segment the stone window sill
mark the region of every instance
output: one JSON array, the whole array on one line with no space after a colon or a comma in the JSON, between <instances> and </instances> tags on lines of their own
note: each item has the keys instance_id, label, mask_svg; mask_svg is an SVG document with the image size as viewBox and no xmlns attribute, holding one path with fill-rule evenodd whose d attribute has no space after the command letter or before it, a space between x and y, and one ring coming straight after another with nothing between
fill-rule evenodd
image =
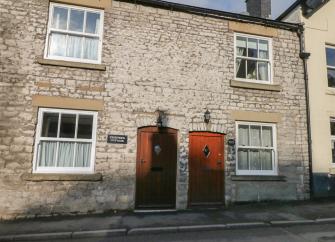
<instances>
[{"instance_id":1,"label":"stone window sill","mask_svg":"<svg viewBox=\"0 0 335 242\"><path fill-rule=\"evenodd\" d=\"M21 176L22 180L27 181L41 182L44 181L88 181L95 182L102 181L102 175L101 173L91 174L43 174L33 173L35 174L30 173L26 173Z\"/></svg>"},{"instance_id":2,"label":"stone window sill","mask_svg":"<svg viewBox=\"0 0 335 242\"><path fill-rule=\"evenodd\" d=\"M326 94L329 95L335 95L335 88L330 88L326 89Z\"/></svg>"},{"instance_id":3,"label":"stone window sill","mask_svg":"<svg viewBox=\"0 0 335 242\"><path fill-rule=\"evenodd\" d=\"M280 85L268 84L255 83L242 81L235 80L231 80L230 82L230 86L232 87L248 89L262 90L269 91L279 92L281 91L281 87Z\"/></svg>"},{"instance_id":4,"label":"stone window sill","mask_svg":"<svg viewBox=\"0 0 335 242\"><path fill-rule=\"evenodd\" d=\"M237 176L232 176L232 181L286 181L286 177L284 176L266 176L248 175L249 176L245 175L241 176L239 175L235 175Z\"/></svg>"},{"instance_id":5,"label":"stone window sill","mask_svg":"<svg viewBox=\"0 0 335 242\"><path fill-rule=\"evenodd\" d=\"M106 71L106 65L100 64L95 64L76 62L66 61L58 60L46 59L39 57L36 60L36 62L42 65L48 65L65 67L76 68L93 70Z\"/></svg>"}]
</instances>

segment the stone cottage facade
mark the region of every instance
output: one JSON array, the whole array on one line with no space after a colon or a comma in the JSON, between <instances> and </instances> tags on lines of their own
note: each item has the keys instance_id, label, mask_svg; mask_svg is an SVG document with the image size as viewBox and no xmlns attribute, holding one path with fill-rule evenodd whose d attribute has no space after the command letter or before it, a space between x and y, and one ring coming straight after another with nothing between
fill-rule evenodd
<instances>
[{"instance_id":1,"label":"stone cottage facade","mask_svg":"<svg viewBox=\"0 0 335 242\"><path fill-rule=\"evenodd\" d=\"M0 79L0 216L4 219L40 215L95 213L109 210L159 208L183 209L197 205L228 205L235 202L271 200L302 200L309 198L309 187L305 92L303 66L299 53L300 49L297 25L233 14L152 1L86 1L69 0L50 2L46 0L9 1L0 2Z\"/></svg>"}]
</instances>

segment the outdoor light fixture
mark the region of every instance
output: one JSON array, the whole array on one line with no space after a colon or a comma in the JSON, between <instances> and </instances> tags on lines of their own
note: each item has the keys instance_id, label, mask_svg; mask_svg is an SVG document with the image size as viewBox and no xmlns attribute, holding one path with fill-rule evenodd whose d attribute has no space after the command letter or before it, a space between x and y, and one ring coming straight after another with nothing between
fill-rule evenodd
<instances>
[{"instance_id":1,"label":"outdoor light fixture","mask_svg":"<svg viewBox=\"0 0 335 242\"><path fill-rule=\"evenodd\" d=\"M163 127L163 118L164 112L160 110L155 111L157 112L157 115L156 126L159 128Z\"/></svg>"},{"instance_id":2,"label":"outdoor light fixture","mask_svg":"<svg viewBox=\"0 0 335 242\"><path fill-rule=\"evenodd\" d=\"M208 109L207 109L205 113L204 114L204 121L207 125L210 121L211 115Z\"/></svg>"}]
</instances>

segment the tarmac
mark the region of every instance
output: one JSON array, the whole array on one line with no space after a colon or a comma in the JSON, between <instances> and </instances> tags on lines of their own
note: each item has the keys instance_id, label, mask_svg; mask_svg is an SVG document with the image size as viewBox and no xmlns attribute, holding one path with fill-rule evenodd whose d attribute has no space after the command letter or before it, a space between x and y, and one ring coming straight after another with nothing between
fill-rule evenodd
<instances>
[{"instance_id":1,"label":"tarmac","mask_svg":"<svg viewBox=\"0 0 335 242\"><path fill-rule=\"evenodd\" d=\"M226 230L233 229L265 227L283 227L310 224L326 224L335 223L335 201L306 201L302 202L294 202L258 203L234 205L227 208L220 208L208 209L200 208L181 211L114 211L102 214L69 216L38 217L29 219L19 219L11 221L0 221L0 241L30 241L50 239L106 238L116 236L125 236L149 234L170 233L196 231Z\"/></svg>"}]
</instances>

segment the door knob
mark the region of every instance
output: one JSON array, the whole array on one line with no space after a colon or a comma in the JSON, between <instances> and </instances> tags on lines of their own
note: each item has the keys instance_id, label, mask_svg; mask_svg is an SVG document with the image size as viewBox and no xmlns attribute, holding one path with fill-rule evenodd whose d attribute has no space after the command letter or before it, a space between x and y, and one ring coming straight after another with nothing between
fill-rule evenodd
<instances>
[{"instance_id":1,"label":"door knob","mask_svg":"<svg viewBox=\"0 0 335 242\"><path fill-rule=\"evenodd\" d=\"M141 164L143 164L145 163L145 160L141 159L140 163L141 161Z\"/></svg>"}]
</instances>

